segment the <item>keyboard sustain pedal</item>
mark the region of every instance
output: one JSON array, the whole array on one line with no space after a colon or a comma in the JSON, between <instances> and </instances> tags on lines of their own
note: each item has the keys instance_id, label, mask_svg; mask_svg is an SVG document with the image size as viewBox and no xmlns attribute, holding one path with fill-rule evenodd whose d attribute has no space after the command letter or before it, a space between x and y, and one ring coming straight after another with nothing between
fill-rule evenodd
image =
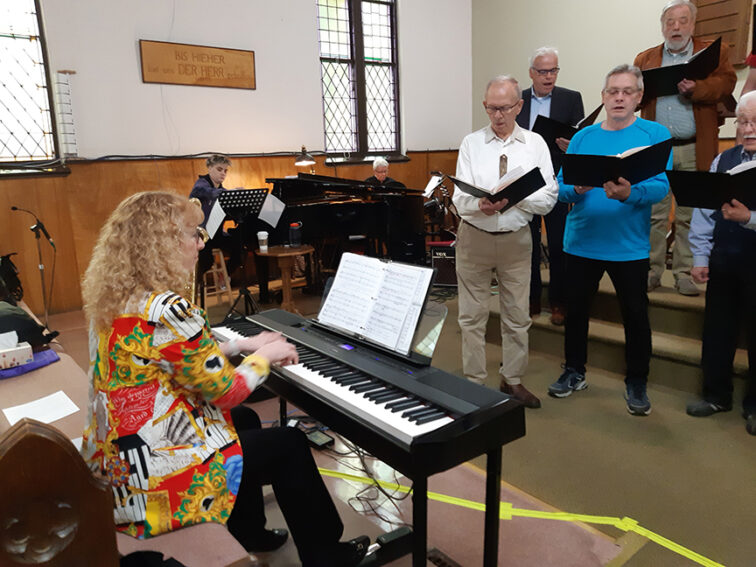
<instances>
[{"instance_id":1,"label":"keyboard sustain pedal","mask_svg":"<svg viewBox=\"0 0 756 567\"><path fill-rule=\"evenodd\" d=\"M370 547L367 554L358 567L376 567L389 563L406 555L411 554L412 550L413 532L409 527L402 527L390 532L380 535Z\"/></svg>"}]
</instances>

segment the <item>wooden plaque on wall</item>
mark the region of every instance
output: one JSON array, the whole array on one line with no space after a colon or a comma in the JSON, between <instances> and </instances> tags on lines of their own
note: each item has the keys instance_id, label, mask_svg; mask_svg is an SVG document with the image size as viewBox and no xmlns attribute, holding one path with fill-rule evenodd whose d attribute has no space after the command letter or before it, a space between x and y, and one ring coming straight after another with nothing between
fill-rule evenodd
<instances>
[{"instance_id":1,"label":"wooden plaque on wall","mask_svg":"<svg viewBox=\"0 0 756 567\"><path fill-rule=\"evenodd\" d=\"M144 83L155 83L251 89L256 89L254 51L250 51L146 40L140 40L142 79Z\"/></svg>"}]
</instances>

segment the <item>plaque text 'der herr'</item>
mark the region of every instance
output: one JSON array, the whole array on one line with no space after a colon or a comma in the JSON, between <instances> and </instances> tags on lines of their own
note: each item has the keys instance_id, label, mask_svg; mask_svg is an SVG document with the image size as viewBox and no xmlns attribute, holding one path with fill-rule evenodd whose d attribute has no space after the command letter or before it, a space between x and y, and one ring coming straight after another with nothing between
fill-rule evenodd
<instances>
[{"instance_id":1,"label":"plaque text 'der herr'","mask_svg":"<svg viewBox=\"0 0 756 567\"><path fill-rule=\"evenodd\" d=\"M255 89L255 63L253 51L144 40L140 40L141 65L143 82L250 89Z\"/></svg>"}]
</instances>

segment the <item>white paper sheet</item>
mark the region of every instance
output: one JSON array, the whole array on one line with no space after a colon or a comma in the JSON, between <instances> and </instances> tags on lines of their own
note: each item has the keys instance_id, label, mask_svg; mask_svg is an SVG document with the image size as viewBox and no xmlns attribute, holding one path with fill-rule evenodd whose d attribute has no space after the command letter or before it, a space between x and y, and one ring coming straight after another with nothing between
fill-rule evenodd
<instances>
[{"instance_id":1,"label":"white paper sheet","mask_svg":"<svg viewBox=\"0 0 756 567\"><path fill-rule=\"evenodd\" d=\"M432 175L425 188L423 193L423 197L427 198L431 197L435 189L440 185L442 181L442 177L437 175Z\"/></svg>"},{"instance_id":2,"label":"white paper sheet","mask_svg":"<svg viewBox=\"0 0 756 567\"><path fill-rule=\"evenodd\" d=\"M223 222L225 218L226 214L217 198L211 210L209 217L205 227L210 237L212 239Z\"/></svg>"},{"instance_id":3,"label":"white paper sheet","mask_svg":"<svg viewBox=\"0 0 756 567\"><path fill-rule=\"evenodd\" d=\"M318 321L335 328L348 331L403 354L408 354L416 326L421 313L433 270L427 268L396 263L387 263L375 258L346 253L342 257L335 278L328 295L318 315Z\"/></svg>"},{"instance_id":4,"label":"white paper sheet","mask_svg":"<svg viewBox=\"0 0 756 567\"><path fill-rule=\"evenodd\" d=\"M280 200L273 195L269 193L266 198L260 211L259 218L267 223L274 228L276 227L286 205Z\"/></svg>"},{"instance_id":5,"label":"white paper sheet","mask_svg":"<svg viewBox=\"0 0 756 567\"><path fill-rule=\"evenodd\" d=\"M3 409L6 418L11 426L23 418L27 417L45 423L50 423L79 411L79 409L73 401L62 391L57 392L27 403Z\"/></svg>"}]
</instances>

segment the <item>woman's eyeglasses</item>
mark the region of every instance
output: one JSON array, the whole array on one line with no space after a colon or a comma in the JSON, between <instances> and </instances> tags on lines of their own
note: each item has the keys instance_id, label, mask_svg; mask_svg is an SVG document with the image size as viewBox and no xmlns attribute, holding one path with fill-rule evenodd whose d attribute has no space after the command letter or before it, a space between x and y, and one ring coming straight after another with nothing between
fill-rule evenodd
<instances>
[{"instance_id":1,"label":"woman's eyeglasses","mask_svg":"<svg viewBox=\"0 0 756 567\"><path fill-rule=\"evenodd\" d=\"M204 227L198 226L196 229L195 237L198 242L201 240L204 244L208 242L210 238L209 234Z\"/></svg>"}]
</instances>

